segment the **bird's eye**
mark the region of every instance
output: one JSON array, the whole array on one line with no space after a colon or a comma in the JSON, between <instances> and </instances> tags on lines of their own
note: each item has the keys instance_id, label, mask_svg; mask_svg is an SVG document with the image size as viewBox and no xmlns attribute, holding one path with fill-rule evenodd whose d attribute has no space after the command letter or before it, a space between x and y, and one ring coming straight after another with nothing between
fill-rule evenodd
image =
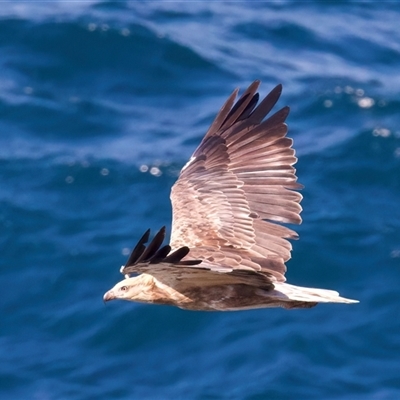
<instances>
[{"instance_id":1,"label":"bird's eye","mask_svg":"<svg viewBox=\"0 0 400 400\"><path fill-rule=\"evenodd\" d=\"M119 289L122 291L126 291L128 289L127 286L123 286Z\"/></svg>"}]
</instances>

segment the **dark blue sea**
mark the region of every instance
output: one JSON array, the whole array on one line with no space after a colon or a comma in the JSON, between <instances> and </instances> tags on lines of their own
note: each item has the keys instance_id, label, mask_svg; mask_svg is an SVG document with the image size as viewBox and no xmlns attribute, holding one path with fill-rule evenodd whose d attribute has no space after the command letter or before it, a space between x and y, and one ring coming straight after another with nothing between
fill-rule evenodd
<instances>
[{"instance_id":1,"label":"dark blue sea","mask_svg":"<svg viewBox=\"0 0 400 400\"><path fill-rule=\"evenodd\" d=\"M336 2L295 0L270 2L152 1L103 1L0 2L0 398L44 400L73 399L256 399L400 399L400 9L397 2ZM171 228L170 188L227 96L237 87L246 88L254 79L262 79L261 94L265 95L280 82L284 89L278 107L291 106L288 125L299 159L297 169L300 182L305 185L302 218L287 274L289 283L338 290L343 296L360 300L356 305L327 304L304 310L265 309L227 313L190 312L166 306L155 306L117 301L104 305L102 295L122 278L118 270L145 229Z\"/></svg>"}]
</instances>

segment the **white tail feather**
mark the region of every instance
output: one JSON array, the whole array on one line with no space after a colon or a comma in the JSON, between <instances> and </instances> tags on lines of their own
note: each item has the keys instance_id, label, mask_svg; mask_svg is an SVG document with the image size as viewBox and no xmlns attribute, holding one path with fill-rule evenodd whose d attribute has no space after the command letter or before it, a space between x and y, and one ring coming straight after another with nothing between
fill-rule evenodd
<instances>
[{"instance_id":1,"label":"white tail feather","mask_svg":"<svg viewBox=\"0 0 400 400\"><path fill-rule=\"evenodd\" d=\"M358 300L349 299L339 296L338 292L331 290L311 288L296 286L285 283L274 283L275 290L291 300L311 302L326 303L330 302L339 303L358 303Z\"/></svg>"}]
</instances>

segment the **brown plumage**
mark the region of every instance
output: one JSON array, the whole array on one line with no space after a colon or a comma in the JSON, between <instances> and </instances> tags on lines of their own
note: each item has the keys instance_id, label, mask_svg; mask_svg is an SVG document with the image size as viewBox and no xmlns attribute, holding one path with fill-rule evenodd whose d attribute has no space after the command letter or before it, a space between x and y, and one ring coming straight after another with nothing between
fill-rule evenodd
<instances>
[{"instance_id":1,"label":"brown plumage","mask_svg":"<svg viewBox=\"0 0 400 400\"><path fill-rule=\"evenodd\" d=\"M297 162L291 139L286 137L287 127L285 120L290 110L286 106L265 120L264 119L280 97L282 86L278 85L257 105L259 98L258 89L260 82L254 81L235 104L238 90L234 91L222 107L199 146L183 169L171 192L173 211L172 231L170 244L162 247L165 236L165 226L160 230L146 248L150 234L149 230L144 234L121 270L125 278L104 295L104 300L119 299L149 303L174 305L184 309L225 311L279 306L286 308L309 308L320 302L332 302L353 303L357 301L341 297L334 291L293 286L285 283L286 261L290 259L291 245L287 239L297 239L297 233L280 223L301 224L301 194L294 190L302 187L297 181L293 165ZM133 278L129 274L141 274Z\"/></svg>"}]
</instances>

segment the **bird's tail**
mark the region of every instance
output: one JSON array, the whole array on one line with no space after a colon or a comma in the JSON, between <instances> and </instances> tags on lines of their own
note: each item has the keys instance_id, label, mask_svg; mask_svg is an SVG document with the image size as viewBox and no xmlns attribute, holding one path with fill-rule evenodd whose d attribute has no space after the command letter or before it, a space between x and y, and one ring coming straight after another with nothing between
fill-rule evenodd
<instances>
[{"instance_id":1,"label":"bird's tail","mask_svg":"<svg viewBox=\"0 0 400 400\"><path fill-rule=\"evenodd\" d=\"M311 288L303 287L292 285L285 283L275 283L274 281L275 291L280 293L289 300L305 302L327 303L331 302L336 303L357 303L360 301L341 297L338 292L331 290Z\"/></svg>"}]
</instances>

